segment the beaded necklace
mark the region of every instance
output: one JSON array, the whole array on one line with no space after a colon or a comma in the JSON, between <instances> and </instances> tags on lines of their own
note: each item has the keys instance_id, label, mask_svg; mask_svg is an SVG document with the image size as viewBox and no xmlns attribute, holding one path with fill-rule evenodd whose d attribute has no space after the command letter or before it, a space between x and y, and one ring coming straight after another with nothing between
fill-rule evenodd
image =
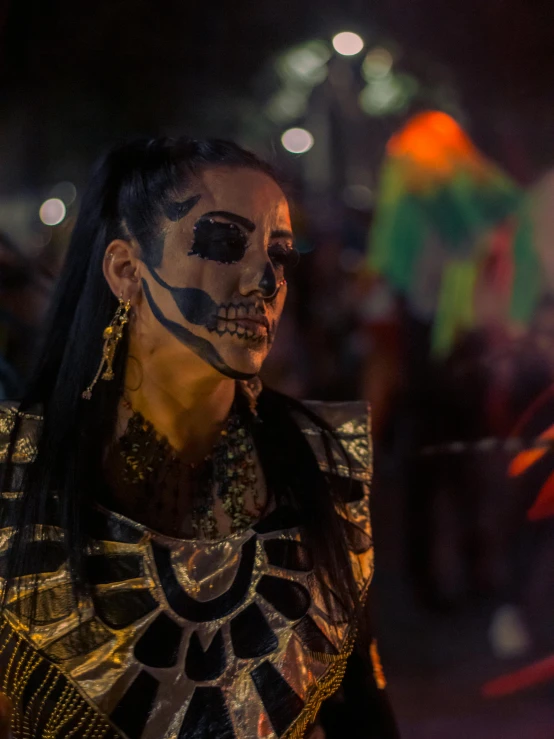
<instances>
[{"instance_id":1,"label":"beaded necklace","mask_svg":"<svg viewBox=\"0 0 554 739\"><path fill-rule=\"evenodd\" d=\"M231 533L246 529L260 514L259 493L252 435L235 404L210 454L198 464L184 462L182 458L165 437L160 437L150 422L139 411L133 411L125 432L110 449L109 466L117 472L121 481L131 492L138 509L142 509L142 517L161 513L168 503L172 506L171 517L177 524L181 517L181 499L184 490L188 490L192 501L190 511L192 530L195 537L213 539L219 534L215 512L216 497L221 501L222 507L231 522ZM251 502L254 510L247 507L247 501Z\"/></svg>"}]
</instances>

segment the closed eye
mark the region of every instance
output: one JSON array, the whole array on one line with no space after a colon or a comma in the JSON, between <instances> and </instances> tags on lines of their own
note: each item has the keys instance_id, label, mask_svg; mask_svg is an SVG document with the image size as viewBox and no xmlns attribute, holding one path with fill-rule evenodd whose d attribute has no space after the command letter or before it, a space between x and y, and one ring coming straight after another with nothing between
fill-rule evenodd
<instances>
[{"instance_id":1,"label":"closed eye","mask_svg":"<svg viewBox=\"0 0 554 739\"><path fill-rule=\"evenodd\" d=\"M268 249L268 255L272 263L277 266L281 266L285 269L293 268L298 264L299 258L299 253L293 246L281 243L272 243Z\"/></svg>"}]
</instances>

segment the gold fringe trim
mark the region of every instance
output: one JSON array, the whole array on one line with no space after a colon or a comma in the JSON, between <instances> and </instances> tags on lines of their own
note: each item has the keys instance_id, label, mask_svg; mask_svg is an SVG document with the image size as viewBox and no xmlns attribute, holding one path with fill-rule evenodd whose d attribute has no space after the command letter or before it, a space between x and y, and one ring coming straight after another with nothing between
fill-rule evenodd
<instances>
[{"instance_id":1,"label":"gold fringe trim","mask_svg":"<svg viewBox=\"0 0 554 739\"><path fill-rule=\"evenodd\" d=\"M332 654L320 652L315 652L311 650L307 650L310 657L319 662L325 664L331 664L335 663L343 658L343 653L337 654Z\"/></svg>"},{"instance_id":2,"label":"gold fringe trim","mask_svg":"<svg viewBox=\"0 0 554 739\"><path fill-rule=\"evenodd\" d=\"M352 625L351 632L346 639L342 651L337 655L311 651L309 653L316 661L331 665L322 679L309 689L303 710L281 739L303 739L306 729L315 722L322 703L339 689L345 674L348 659L353 651L358 633L358 622ZM361 594L359 607L361 614L368 595L370 582L368 582Z\"/></svg>"},{"instance_id":3,"label":"gold fringe trim","mask_svg":"<svg viewBox=\"0 0 554 739\"><path fill-rule=\"evenodd\" d=\"M303 710L281 739L303 739L307 728L315 722L322 703L339 689L345 674L348 659L353 652L358 632L358 624L355 623L345 642L343 649L340 654L335 655L319 652L309 651L310 656L321 663L331 665L320 681L309 690ZM387 685L377 647L377 641L373 639L370 648L370 655L373 667L374 675L378 688L383 689ZM370 582L365 587L360 599L360 611L362 612L368 594Z\"/></svg>"},{"instance_id":4,"label":"gold fringe trim","mask_svg":"<svg viewBox=\"0 0 554 739\"><path fill-rule=\"evenodd\" d=\"M15 630L7 620L3 617L0 634L0 659L6 650L11 649L11 653L3 675L1 690L11 699L13 706L12 727L13 739L37 739L40 725L42 720L43 726L40 739L70 739L112 739L119 736L107 719L103 717L93 705L89 704L79 691L59 669L39 654L25 638ZM29 699L25 708L22 703L23 694L34 672L41 663L50 664L42 682ZM65 686L48 714L44 715L48 700L60 683Z\"/></svg>"},{"instance_id":5,"label":"gold fringe trim","mask_svg":"<svg viewBox=\"0 0 554 739\"><path fill-rule=\"evenodd\" d=\"M348 659L354 648L358 628L354 628L345 643L343 651L338 655L331 655L320 653L310 653L310 655L319 660L330 664L330 668L319 682L310 689L306 700L304 709L281 739L302 739L307 729L316 719L320 708L323 701L330 697L337 691L341 684L345 673Z\"/></svg>"}]
</instances>

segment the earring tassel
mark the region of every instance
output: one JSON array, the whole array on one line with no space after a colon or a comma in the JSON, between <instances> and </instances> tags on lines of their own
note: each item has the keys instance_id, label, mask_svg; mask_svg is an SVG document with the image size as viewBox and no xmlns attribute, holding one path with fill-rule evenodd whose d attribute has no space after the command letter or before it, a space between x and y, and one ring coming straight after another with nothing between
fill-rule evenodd
<instances>
[{"instance_id":1,"label":"earring tassel","mask_svg":"<svg viewBox=\"0 0 554 739\"><path fill-rule=\"evenodd\" d=\"M108 381L114 379L113 364L116 350L119 343L123 336L123 331L124 327L128 322L128 316L131 306L130 301L124 302L122 298L110 325L106 327L103 334L104 342L102 350L102 356L100 364L92 382L82 394L82 398L86 400L90 400L92 396L92 390L100 378Z\"/></svg>"},{"instance_id":2,"label":"earring tassel","mask_svg":"<svg viewBox=\"0 0 554 739\"><path fill-rule=\"evenodd\" d=\"M82 394L82 399L90 400L92 396L92 391L99 379L104 367L106 363L105 354L108 341L107 339L104 344L102 354L102 358L97 371L91 383Z\"/></svg>"}]
</instances>

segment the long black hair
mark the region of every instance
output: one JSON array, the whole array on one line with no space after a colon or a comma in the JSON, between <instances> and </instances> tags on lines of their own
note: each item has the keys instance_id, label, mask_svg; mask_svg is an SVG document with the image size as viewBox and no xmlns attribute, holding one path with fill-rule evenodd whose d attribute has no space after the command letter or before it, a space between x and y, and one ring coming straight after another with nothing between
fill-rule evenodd
<instances>
[{"instance_id":1,"label":"long black hair","mask_svg":"<svg viewBox=\"0 0 554 739\"><path fill-rule=\"evenodd\" d=\"M3 604L22 573L35 571L32 565L33 547L28 545L51 519L53 490L57 497L57 522L64 534L63 544L72 578L75 602L89 590L85 566L86 536L85 511L94 498L94 482L101 468L103 450L112 438L119 399L123 389L126 347L119 351L114 366L114 382L97 383L92 401L82 400L82 392L94 375L102 349L102 334L118 305L103 275L102 266L107 244L130 233L154 266L163 256L154 252L164 206L187 184L188 178L208 168L220 166L252 169L263 172L281 184L272 167L230 141L181 138L134 141L110 151L97 167L83 200L52 306L44 346L33 377L19 407L20 414L12 433L12 452L23 413L40 409L43 420L37 442L36 456L24 475L21 500L11 549L8 559ZM260 430L258 437L261 459L270 487L273 482L298 510L321 582L328 582L346 609L356 609L356 588L348 556L347 542L335 509L342 504L329 476L323 474L293 415L303 413L321 428L332 467L332 430L297 402L264 389L259 399ZM4 481L9 474L10 464L6 465Z\"/></svg>"}]
</instances>

